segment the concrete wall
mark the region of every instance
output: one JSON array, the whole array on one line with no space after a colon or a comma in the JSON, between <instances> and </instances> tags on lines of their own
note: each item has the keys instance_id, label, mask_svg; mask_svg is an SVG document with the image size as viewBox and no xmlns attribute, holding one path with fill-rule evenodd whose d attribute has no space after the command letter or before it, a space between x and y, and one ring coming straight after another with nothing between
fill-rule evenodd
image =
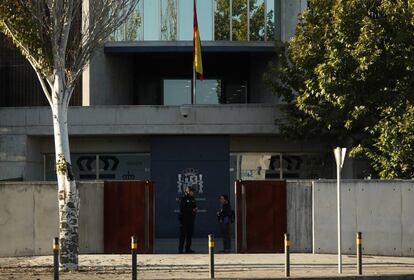
<instances>
[{"instance_id":1,"label":"concrete wall","mask_svg":"<svg viewBox=\"0 0 414 280\"><path fill-rule=\"evenodd\" d=\"M53 237L58 236L58 217L57 194L57 187L55 183L49 183L41 182L37 183L19 182L17 183L0 183L0 257L11 256L42 255L47 255L51 254L51 246ZM81 182L80 187L81 203L79 225L80 253L103 253L103 183L87 183Z\"/></svg>"},{"instance_id":2,"label":"concrete wall","mask_svg":"<svg viewBox=\"0 0 414 280\"><path fill-rule=\"evenodd\" d=\"M179 106L105 106L83 107L71 107L68 114L69 122L69 133L74 140L72 152L93 152L99 149L98 153L111 151L124 152L149 151L149 141L145 139L144 135L187 134L233 134L258 135L276 134L280 131L274 120L281 114L280 106L258 104L249 105L193 106L189 109L189 114L186 119L181 115ZM0 108L0 180L30 180L34 181L43 180L43 166L42 151L53 152L53 129L50 108L46 107L23 107L19 108ZM116 140L116 144L110 143L114 138L128 136L127 140ZM90 140L75 138L78 136L86 136ZM130 137L135 134L136 138Z\"/></svg>"},{"instance_id":3,"label":"concrete wall","mask_svg":"<svg viewBox=\"0 0 414 280\"><path fill-rule=\"evenodd\" d=\"M92 59L90 64L84 73L82 83L83 95L82 106L101 105L126 105L133 104L133 87L134 73L133 69L135 65L130 62L128 57L113 57L105 55L102 47L95 55Z\"/></svg>"},{"instance_id":4,"label":"concrete wall","mask_svg":"<svg viewBox=\"0 0 414 280\"><path fill-rule=\"evenodd\" d=\"M0 186L0 257L35 255L49 255L51 251L52 238L58 235L58 221L57 188L56 184L52 182L22 182L10 183L2 182ZM79 231L80 253L86 254L91 253L103 253L104 240L103 231L104 220L103 197L103 182L80 182L80 192L81 202L79 224ZM311 181L289 181L287 194L288 216L288 230L291 235L291 252L311 252L312 239L311 210Z\"/></svg>"},{"instance_id":5,"label":"concrete wall","mask_svg":"<svg viewBox=\"0 0 414 280\"><path fill-rule=\"evenodd\" d=\"M29 183L25 184L19 183L0 183L0 190L0 256L17 256L50 254L50 250L53 236L57 236L58 230L57 226L58 224L57 205L53 205L53 201L57 201L57 193L56 186L52 184ZM55 193L55 199L52 197Z\"/></svg>"},{"instance_id":6,"label":"concrete wall","mask_svg":"<svg viewBox=\"0 0 414 280\"><path fill-rule=\"evenodd\" d=\"M414 181L404 181L400 180L390 181L369 180L365 181L351 181L343 181L341 189L342 219L342 243L343 253L355 254L355 235L358 230L363 233L363 252L367 254L405 256L414 256ZM313 243L314 253L337 253L337 222L336 181L314 181L313 186Z\"/></svg>"},{"instance_id":7,"label":"concrete wall","mask_svg":"<svg viewBox=\"0 0 414 280\"><path fill-rule=\"evenodd\" d=\"M8 179L11 180L18 179L22 179L24 176L24 172L27 159L27 136L22 134L14 133L8 133L2 134L0 133L0 181ZM14 122L10 123L13 124Z\"/></svg>"},{"instance_id":8,"label":"concrete wall","mask_svg":"<svg viewBox=\"0 0 414 280\"><path fill-rule=\"evenodd\" d=\"M281 0L281 39L285 42L290 40L295 34L296 26L298 22L298 17L301 12L307 7L307 0Z\"/></svg>"},{"instance_id":9,"label":"concrete wall","mask_svg":"<svg viewBox=\"0 0 414 280\"><path fill-rule=\"evenodd\" d=\"M81 202L79 222L79 241L80 253L84 254L91 253L95 254L104 252L104 193L103 182L81 182L80 187L80 196Z\"/></svg>"},{"instance_id":10,"label":"concrete wall","mask_svg":"<svg viewBox=\"0 0 414 280\"><path fill-rule=\"evenodd\" d=\"M290 235L291 252L298 253L308 253L312 252L312 182L308 180L301 180L293 181L289 180L287 183L287 230Z\"/></svg>"}]
</instances>

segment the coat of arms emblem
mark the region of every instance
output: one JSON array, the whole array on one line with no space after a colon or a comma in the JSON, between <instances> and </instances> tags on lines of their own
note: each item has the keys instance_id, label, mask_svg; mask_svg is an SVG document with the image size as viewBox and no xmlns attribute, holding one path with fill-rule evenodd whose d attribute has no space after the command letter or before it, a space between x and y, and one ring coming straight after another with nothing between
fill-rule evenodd
<instances>
[{"instance_id":1,"label":"coat of arms emblem","mask_svg":"<svg viewBox=\"0 0 414 280\"><path fill-rule=\"evenodd\" d=\"M177 192L180 194L184 193L185 189L190 186L194 188L195 192L199 194L203 194L204 189L203 182L203 175L199 173L197 169L193 168L188 168L183 170L180 174L178 174L177 188Z\"/></svg>"}]
</instances>

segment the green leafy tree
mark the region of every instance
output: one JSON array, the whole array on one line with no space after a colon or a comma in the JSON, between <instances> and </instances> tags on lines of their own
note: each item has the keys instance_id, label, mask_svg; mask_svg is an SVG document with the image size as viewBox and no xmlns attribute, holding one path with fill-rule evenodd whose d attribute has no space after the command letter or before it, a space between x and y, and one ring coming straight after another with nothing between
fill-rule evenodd
<instances>
[{"instance_id":1,"label":"green leafy tree","mask_svg":"<svg viewBox=\"0 0 414 280\"><path fill-rule=\"evenodd\" d=\"M372 148L364 150L361 146L361 152L365 152L369 159L371 159L376 170L378 170L381 177L386 178L413 178L414 170L413 150L414 146L414 106L408 103L400 108L389 108L385 109L377 125L373 128L371 132L376 138ZM401 110L400 113L396 111Z\"/></svg>"},{"instance_id":2,"label":"green leafy tree","mask_svg":"<svg viewBox=\"0 0 414 280\"><path fill-rule=\"evenodd\" d=\"M67 115L69 102L76 84L89 60L96 50L102 46L108 36L114 32L126 19L135 7L137 0L2 0L0 4L0 29L17 47L33 67L37 75L45 95L50 105L53 119L54 137L58 186L60 253L60 263L63 270L78 270L78 234L79 202L79 191L72 172L68 132L68 122Z\"/></svg>"},{"instance_id":3,"label":"green leafy tree","mask_svg":"<svg viewBox=\"0 0 414 280\"><path fill-rule=\"evenodd\" d=\"M406 0L351 0L347 1L333 0L310 0L310 6L302 15L297 26L295 37L285 45L279 46L277 62L273 63L266 77L270 82L275 92L288 102L288 121L284 120L284 129L293 135L310 136L319 135L331 139L332 143L353 146L352 155L359 155L369 158L376 171L383 177L397 177L412 178L414 173L402 172L402 166L414 164L414 155L391 161L397 154L392 152L392 146L387 146L383 139L398 141L399 136L410 142L412 131L408 129L397 131L391 135L386 135L385 125L410 117L409 109L414 100L414 1Z\"/></svg>"}]
</instances>

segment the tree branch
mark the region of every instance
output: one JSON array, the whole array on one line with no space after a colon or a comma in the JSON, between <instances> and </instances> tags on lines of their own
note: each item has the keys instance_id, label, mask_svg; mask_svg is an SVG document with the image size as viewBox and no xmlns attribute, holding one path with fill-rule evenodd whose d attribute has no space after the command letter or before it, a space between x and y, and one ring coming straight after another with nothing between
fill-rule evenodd
<instances>
[{"instance_id":1,"label":"tree branch","mask_svg":"<svg viewBox=\"0 0 414 280\"><path fill-rule=\"evenodd\" d=\"M37 61L31 54L31 53L27 47L25 46L18 40L17 39L13 32L6 22L2 21L3 24L6 29L7 33L6 35L8 35L12 38L13 42L19 46L25 53L24 54L25 56L34 67L35 70L39 70L40 72L41 66Z\"/></svg>"}]
</instances>

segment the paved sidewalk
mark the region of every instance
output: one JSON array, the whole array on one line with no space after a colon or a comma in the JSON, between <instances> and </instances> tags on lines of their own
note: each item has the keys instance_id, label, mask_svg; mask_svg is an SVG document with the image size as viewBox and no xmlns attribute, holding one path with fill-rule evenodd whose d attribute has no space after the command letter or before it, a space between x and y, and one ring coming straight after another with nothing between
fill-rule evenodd
<instances>
[{"instance_id":1,"label":"paved sidewalk","mask_svg":"<svg viewBox=\"0 0 414 280\"><path fill-rule=\"evenodd\" d=\"M204 254L185 255L177 255L172 254L168 255L138 255L139 266L138 271L140 279L203 279L208 278L208 255ZM267 279L284 278L284 254L216 254L216 278L235 278L244 279L263 278ZM60 279L112 279L130 279L130 255L80 255L80 272L62 274ZM52 279L52 256L36 257L0 258L0 279L36 279ZM291 277L314 277L314 279L325 277L331 278L337 276L337 255L291 254ZM364 266L364 275L407 275L406 279L414 279L414 258L364 256L363 260ZM343 276L355 275L356 267L356 256L343 256L344 271Z\"/></svg>"}]
</instances>

